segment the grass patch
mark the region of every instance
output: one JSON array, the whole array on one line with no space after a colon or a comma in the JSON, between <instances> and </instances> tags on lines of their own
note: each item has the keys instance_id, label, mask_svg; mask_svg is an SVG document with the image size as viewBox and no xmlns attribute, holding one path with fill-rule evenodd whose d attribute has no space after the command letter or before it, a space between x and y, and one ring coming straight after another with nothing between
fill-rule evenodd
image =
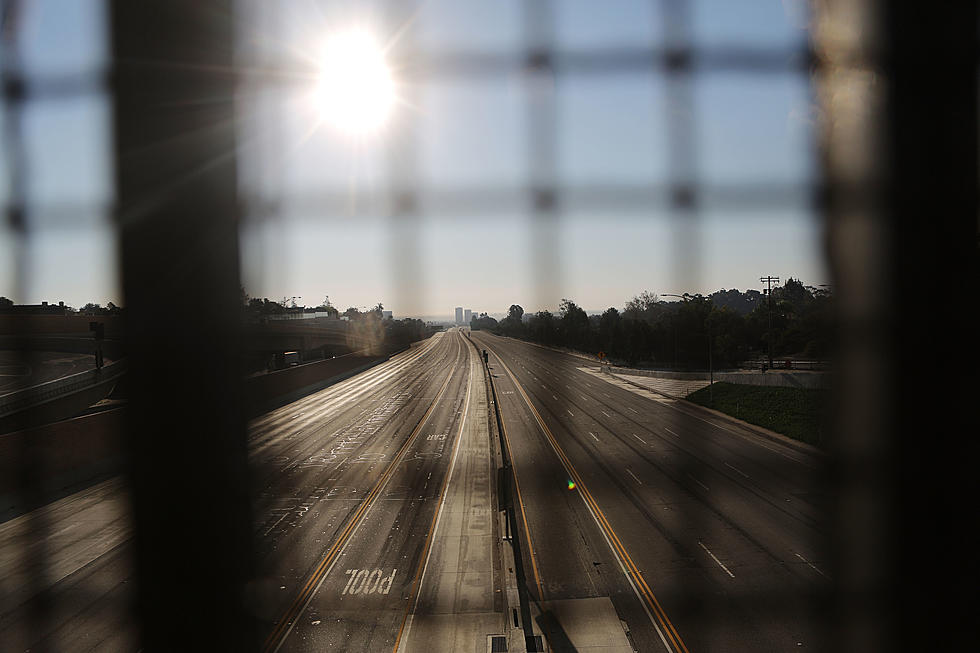
<instances>
[{"instance_id":1,"label":"grass patch","mask_svg":"<svg viewBox=\"0 0 980 653\"><path fill-rule=\"evenodd\" d=\"M706 387L688 396L687 400L722 412L745 421L768 429L806 443L821 447L825 445L828 425L827 418L829 403L829 390L743 385L719 382L713 385L713 403L711 398L712 390Z\"/></svg>"}]
</instances>

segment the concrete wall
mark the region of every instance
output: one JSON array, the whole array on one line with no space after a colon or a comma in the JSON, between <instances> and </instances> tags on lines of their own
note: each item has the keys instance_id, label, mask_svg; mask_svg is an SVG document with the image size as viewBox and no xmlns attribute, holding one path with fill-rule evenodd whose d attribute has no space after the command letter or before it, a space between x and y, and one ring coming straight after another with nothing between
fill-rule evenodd
<instances>
[{"instance_id":1,"label":"concrete wall","mask_svg":"<svg viewBox=\"0 0 980 653\"><path fill-rule=\"evenodd\" d=\"M48 499L64 489L118 470L122 464L125 421L125 407L0 435L0 521L25 508L25 498L17 490L29 483L38 483L35 487L42 500ZM295 367L246 379L244 383L244 401L250 414L254 415L294 400L348 377L386 360L406 347L381 356L348 355ZM89 402L77 408L82 410Z\"/></svg>"},{"instance_id":2,"label":"concrete wall","mask_svg":"<svg viewBox=\"0 0 980 653\"><path fill-rule=\"evenodd\" d=\"M390 358L390 354L382 356L367 356L355 354L349 354L330 359L309 363L265 374L250 377L245 381L244 394L250 416L260 414L277 406L283 405L355 374Z\"/></svg>"},{"instance_id":3,"label":"concrete wall","mask_svg":"<svg viewBox=\"0 0 980 653\"><path fill-rule=\"evenodd\" d=\"M33 483L39 497L43 501L64 489L118 469L122 458L122 439L124 424L124 409L120 408L51 424L33 429L0 435L0 519L29 507L27 499L18 489Z\"/></svg>"},{"instance_id":4,"label":"concrete wall","mask_svg":"<svg viewBox=\"0 0 980 653\"><path fill-rule=\"evenodd\" d=\"M714 374L716 383L721 381L736 384L763 386L790 387L816 389L824 389L829 387L830 374L821 372L791 372L769 371L765 373L757 372L744 372L718 373Z\"/></svg>"},{"instance_id":5,"label":"concrete wall","mask_svg":"<svg viewBox=\"0 0 980 653\"><path fill-rule=\"evenodd\" d=\"M789 371L769 371L765 373L759 372L715 372L713 376L715 382L726 382L736 384L764 386L806 388L816 389L829 387L830 374L825 372ZM663 379L680 380L709 380L709 372L679 372L648 370L642 370L611 366L603 366L604 370L615 374L650 377Z\"/></svg>"}]
</instances>

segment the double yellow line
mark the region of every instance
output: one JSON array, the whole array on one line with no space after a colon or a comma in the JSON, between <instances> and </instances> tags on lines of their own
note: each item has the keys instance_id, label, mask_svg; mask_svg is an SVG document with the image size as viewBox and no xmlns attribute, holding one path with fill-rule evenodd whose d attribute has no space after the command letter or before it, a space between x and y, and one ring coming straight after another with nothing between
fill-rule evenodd
<instances>
[{"instance_id":1,"label":"double yellow line","mask_svg":"<svg viewBox=\"0 0 980 653\"><path fill-rule=\"evenodd\" d=\"M430 405L416 427L402 446L377 482L308 579L283 616L263 644L263 653L270 653L276 650L294 622L305 608L317 587L375 500L394 472L407 450L411 447L433 411L447 389L456 367L455 362L434 401ZM458 343L456 359L458 361L460 348Z\"/></svg>"},{"instance_id":2,"label":"double yellow line","mask_svg":"<svg viewBox=\"0 0 980 653\"><path fill-rule=\"evenodd\" d=\"M534 406L530 398L515 376L499 356L494 354L528 405L542 431L548 439L587 506L630 579L635 589L644 601L649 613L656 618L654 624L665 643L669 642L671 647L679 653L690 653L658 600L587 487L583 479L561 447L550 429ZM527 526L525 518L525 530Z\"/></svg>"}]
</instances>

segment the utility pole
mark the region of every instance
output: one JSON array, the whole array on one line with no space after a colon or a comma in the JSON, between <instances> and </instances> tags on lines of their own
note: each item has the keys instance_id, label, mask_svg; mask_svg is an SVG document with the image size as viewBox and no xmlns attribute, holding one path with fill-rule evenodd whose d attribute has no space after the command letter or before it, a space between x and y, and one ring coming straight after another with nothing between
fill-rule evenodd
<instances>
[{"instance_id":1,"label":"utility pole","mask_svg":"<svg viewBox=\"0 0 980 653\"><path fill-rule=\"evenodd\" d=\"M768 350L768 369L773 370L772 333L772 282L779 283L779 277L767 276L765 277L760 277L760 282L765 283L769 286L766 291L768 298L768 334L767 338Z\"/></svg>"}]
</instances>

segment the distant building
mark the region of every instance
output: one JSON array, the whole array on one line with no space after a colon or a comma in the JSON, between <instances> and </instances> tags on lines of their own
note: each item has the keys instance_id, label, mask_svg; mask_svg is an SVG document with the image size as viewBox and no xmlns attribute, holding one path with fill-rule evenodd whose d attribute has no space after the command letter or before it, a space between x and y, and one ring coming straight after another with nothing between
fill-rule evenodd
<instances>
[{"instance_id":1,"label":"distant building","mask_svg":"<svg viewBox=\"0 0 980 653\"><path fill-rule=\"evenodd\" d=\"M43 301L41 304L32 305L22 304L5 304L0 308L0 312L9 314L30 315L65 315L69 312L62 301L57 305L53 305Z\"/></svg>"},{"instance_id":2,"label":"distant building","mask_svg":"<svg viewBox=\"0 0 980 653\"><path fill-rule=\"evenodd\" d=\"M463 307L455 307L455 324L459 325L463 324Z\"/></svg>"},{"instance_id":3,"label":"distant building","mask_svg":"<svg viewBox=\"0 0 980 653\"><path fill-rule=\"evenodd\" d=\"M464 324L469 325L471 321L472 317L472 310L470 309L465 309L464 312Z\"/></svg>"},{"instance_id":4,"label":"distant building","mask_svg":"<svg viewBox=\"0 0 980 653\"><path fill-rule=\"evenodd\" d=\"M383 309L382 314L383 319L393 319L393 314L391 310L384 310Z\"/></svg>"}]
</instances>

